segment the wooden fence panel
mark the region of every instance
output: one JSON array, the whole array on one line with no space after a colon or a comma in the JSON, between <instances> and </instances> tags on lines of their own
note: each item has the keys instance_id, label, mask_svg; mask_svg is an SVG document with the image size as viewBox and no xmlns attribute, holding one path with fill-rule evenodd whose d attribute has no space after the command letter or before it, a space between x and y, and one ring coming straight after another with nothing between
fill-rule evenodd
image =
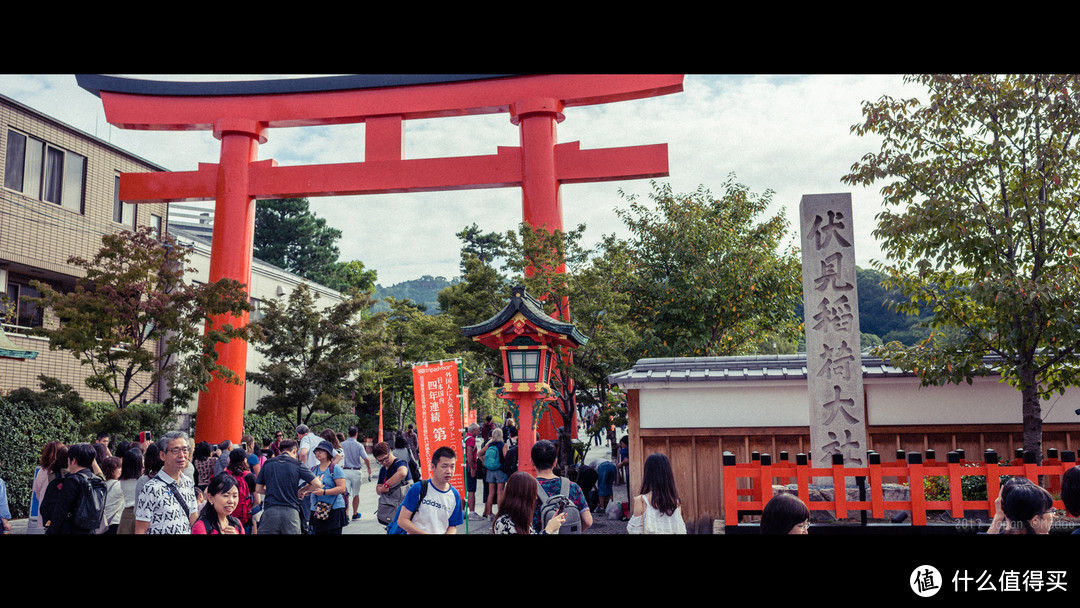
<instances>
[{"instance_id":1,"label":"wooden fence panel","mask_svg":"<svg viewBox=\"0 0 1080 608\"><path fill-rule=\"evenodd\" d=\"M1024 476L1039 484L1040 477L1052 485L1070 468L1076 465L1076 453L1064 450L1059 457L1052 451L1040 466L1030 454L1021 461L1001 463L962 462L956 452L943 454L933 460L924 461L920 452L910 453L906 461L887 461L874 453L865 467L845 467L840 459L830 468L813 467L808 464L796 464L794 468L798 481L798 494L812 511L835 511L838 518L843 519L851 512L865 510L880 518L884 510L906 510L911 512L912 525L926 525L928 510L947 510L956 518L962 518L967 509L985 510L994 515L994 502L999 492L999 475ZM739 526L739 511L760 511L773 496L772 486L777 467L768 458L739 462L733 453L727 452L723 455L725 482L723 490L724 518L726 526ZM848 500L845 492L836 491L831 501L807 501L810 477L833 477L835 489L844 487L844 479L855 476L867 477L868 491L866 501ZM882 501L882 482L888 478L897 476L910 478L912 490L908 500ZM986 477L987 483L987 498L979 500L965 500L961 488L962 477L971 475ZM949 500L934 500L927 497L921 489L923 479L931 476L945 477L950 489ZM1055 500L1055 508L1065 507L1060 500Z\"/></svg>"}]
</instances>

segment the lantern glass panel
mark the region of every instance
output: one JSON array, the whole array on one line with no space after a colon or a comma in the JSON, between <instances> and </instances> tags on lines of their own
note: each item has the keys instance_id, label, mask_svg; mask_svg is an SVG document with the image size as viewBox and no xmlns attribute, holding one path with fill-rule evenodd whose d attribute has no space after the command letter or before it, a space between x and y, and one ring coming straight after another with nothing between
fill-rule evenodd
<instances>
[{"instance_id":1,"label":"lantern glass panel","mask_svg":"<svg viewBox=\"0 0 1080 608\"><path fill-rule=\"evenodd\" d=\"M517 350L507 352L508 371L509 381L515 383L538 382L539 378L541 350Z\"/></svg>"}]
</instances>

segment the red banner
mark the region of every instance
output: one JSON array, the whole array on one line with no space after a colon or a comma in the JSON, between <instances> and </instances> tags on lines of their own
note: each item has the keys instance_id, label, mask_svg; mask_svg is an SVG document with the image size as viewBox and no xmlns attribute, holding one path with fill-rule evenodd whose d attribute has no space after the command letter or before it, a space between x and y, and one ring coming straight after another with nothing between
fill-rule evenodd
<instances>
[{"instance_id":1,"label":"red banner","mask_svg":"<svg viewBox=\"0 0 1080 608\"><path fill-rule=\"evenodd\" d=\"M425 479L431 476L431 458L434 451L443 446L451 447L457 456L457 465L451 483L464 498L465 492L461 429L462 417L458 393L458 368L455 360L442 363L414 366L413 371L415 403L419 447L422 474Z\"/></svg>"}]
</instances>

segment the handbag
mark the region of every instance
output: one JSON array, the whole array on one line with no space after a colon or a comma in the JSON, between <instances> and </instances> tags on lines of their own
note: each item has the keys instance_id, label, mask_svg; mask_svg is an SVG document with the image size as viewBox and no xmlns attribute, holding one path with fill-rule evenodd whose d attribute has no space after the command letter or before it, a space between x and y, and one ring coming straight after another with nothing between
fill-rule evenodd
<instances>
[{"instance_id":1,"label":"handbag","mask_svg":"<svg viewBox=\"0 0 1080 608\"><path fill-rule=\"evenodd\" d=\"M399 506L403 500L402 487L406 484L404 479L403 481L391 488L387 493L379 494L377 504L376 518L382 524L387 525L393 520ZM387 470L386 477L388 478L393 475ZM406 480L410 477L407 474Z\"/></svg>"},{"instance_id":2,"label":"handbag","mask_svg":"<svg viewBox=\"0 0 1080 608\"><path fill-rule=\"evenodd\" d=\"M313 507L312 516L317 519L326 521L329 518L333 505L336 501L336 497L332 496L314 496L315 502ZM318 466L312 467L312 472L317 474L324 484L324 488L333 487L334 481L333 475L334 467L332 462L326 471L320 474L318 470ZM329 477L329 483L326 482Z\"/></svg>"}]
</instances>

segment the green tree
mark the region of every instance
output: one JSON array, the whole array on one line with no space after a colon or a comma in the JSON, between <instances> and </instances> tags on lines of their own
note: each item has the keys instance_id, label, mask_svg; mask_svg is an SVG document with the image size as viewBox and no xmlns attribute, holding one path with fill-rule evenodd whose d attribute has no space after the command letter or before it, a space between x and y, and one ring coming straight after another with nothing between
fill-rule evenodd
<instances>
[{"instance_id":1,"label":"green tree","mask_svg":"<svg viewBox=\"0 0 1080 608\"><path fill-rule=\"evenodd\" d=\"M345 293L356 291L374 293L377 276L377 271L373 269L367 269L359 259L346 262L335 262L325 276L323 284L332 289Z\"/></svg>"},{"instance_id":2,"label":"green tree","mask_svg":"<svg viewBox=\"0 0 1080 608\"><path fill-rule=\"evenodd\" d=\"M496 232L483 233L476 223L464 229L456 235L464 242L462 253L472 255L479 259L482 263L491 264L497 259L505 258L510 251L511 246L503 234Z\"/></svg>"},{"instance_id":3,"label":"green tree","mask_svg":"<svg viewBox=\"0 0 1080 608\"><path fill-rule=\"evenodd\" d=\"M461 280L441 290L437 297L440 312L449 316L458 327L473 325L492 317L504 307L510 296L509 278L496 266L496 261L505 262L505 257L509 249L504 236L497 233L482 234L475 224L456 235L463 241L460 264L462 273ZM455 351L468 351L480 353L491 352L486 348L472 342L459 335ZM498 368L497 358L491 355L490 360Z\"/></svg>"},{"instance_id":4,"label":"green tree","mask_svg":"<svg viewBox=\"0 0 1080 608\"><path fill-rule=\"evenodd\" d=\"M971 382L973 377L997 372L1020 392L1024 448L1042 454L1041 400L1076 383L1080 362L1080 274L1075 256L1080 238L1076 215L1080 184L1077 142L1080 124L1080 75L917 75L904 80L927 87L929 100L884 98L863 104L864 121L852 127L852 133L881 137L881 151L864 156L843 179L849 184L868 185L881 181L884 204L875 233L888 259L875 265L887 273L886 287L898 289L909 299L897 308L912 315L920 304L932 307L931 334L912 348L891 342L880 351L897 365L916 372L924 385ZM985 356L993 356L991 369L983 365Z\"/></svg>"},{"instance_id":5,"label":"green tree","mask_svg":"<svg viewBox=\"0 0 1080 608\"><path fill-rule=\"evenodd\" d=\"M368 292L373 291L377 277L376 271L365 269L364 264L358 260L339 262L340 251L336 242L343 236L341 231L327 225L325 218L316 217L309 209L309 201L303 198L261 200L257 202L254 239L254 256L312 281L342 292L357 290Z\"/></svg>"},{"instance_id":6,"label":"green tree","mask_svg":"<svg viewBox=\"0 0 1080 608\"><path fill-rule=\"evenodd\" d=\"M325 218L319 218L310 212L308 200L304 198L257 200L253 249L255 257L306 278L317 281L316 277L325 274L328 268L337 261L340 253L336 243L342 236L341 231L327 225Z\"/></svg>"},{"instance_id":7,"label":"green tree","mask_svg":"<svg viewBox=\"0 0 1080 608\"><path fill-rule=\"evenodd\" d=\"M404 429L410 410L415 414L415 394L413 388L412 364L424 361L437 361L455 358L452 348L458 343L457 337L461 334L460 327L455 326L451 317L444 315L427 315L424 307L406 299L386 298L390 311L387 321L387 335L391 345L390 365L382 377L384 389L384 408L388 408L396 417L396 429Z\"/></svg>"},{"instance_id":8,"label":"green tree","mask_svg":"<svg viewBox=\"0 0 1080 608\"><path fill-rule=\"evenodd\" d=\"M240 315L251 308L243 285L228 279L196 285L184 277L191 250L167 238L160 242L150 227L140 227L136 233L127 231L102 236L103 247L90 261L74 255L68 262L86 272L71 293L60 293L45 283L33 283L42 294L39 300L51 309L59 321L58 326L38 330L49 338L51 350L66 349L91 371L84 382L90 388L105 392L119 410L151 394L153 387L162 379L170 382L169 406L187 403L216 374L229 382L240 382L232 371L217 363L216 345L234 339L248 340L249 328L226 324L204 333L204 320L220 314Z\"/></svg>"},{"instance_id":9,"label":"green tree","mask_svg":"<svg viewBox=\"0 0 1080 608\"><path fill-rule=\"evenodd\" d=\"M608 381L608 375L627 369L633 365L632 353L637 351L641 336L631 320L632 296L628 288L632 279L628 251L623 243L607 235L586 260L579 262L571 258L569 266L569 308L572 321L580 332L589 338L588 342L573 352L573 365L570 372L575 381L575 390L593 392L598 403L607 404L612 387Z\"/></svg>"},{"instance_id":10,"label":"green tree","mask_svg":"<svg viewBox=\"0 0 1080 608\"><path fill-rule=\"evenodd\" d=\"M505 306L510 296L510 281L496 265L504 263L508 250L504 235L495 232L483 233L475 225L456 234L462 241L461 263L462 275L460 280L442 289L437 296L441 316L446 316L454 328L454 343L446 347L447 352L462 359L464 382L470 392L470 407L477 410L479 419L489 415L501 415L505 410L505 403L500 399L493 397L494 377L487 375L487 369L501 375L502 364L497 352L466 339L460 328L479 323L492 317Z\"/></svg>"},{"instance_id":11,"label":"green tree","mask_svg":"<svg viewBox=\"0 0 1080 608\"><path fill-rule=\"evenodd\" d=\"M580 245L585 229L584 224L568 232L551 232L522 223L517 231L506 234L512 252L506 265L517 274L514 283L523 282L528 293L545 304L545 310L551 317L571 321L588 339L586 344L570 352L560 352L557 373L553 374L551 385L559 397L547 404L558 432L561 464L566 465L573 461L572 437L574 430L573 416L579 394L601 404L610 404L612 395L607 376L632 365L630 354L635 351L640 337L630 320L631 296L628 287L633 281L629 251L624 243L609 235L594 250L586 250ZM608 415L626 415L616 413L617 400Z\"/></svg>"},{"instance_id":12,"label":"green tree","mask_svg":"<svg viewBox=\"0 0 1080 608\"><path fill-rule=\"evenodd\" d=\"M350 413L356 392L376 390L378 376L378 359L388 356L388 344L385 333L385 313L366 314L373 302L370 294L358 292L334 305L321 309L317 305L318 295L301 282L284 302L268 300L264 316L259 323L262 334L254 347L268 359L257 372L248 374L247 379L271 391L257 401L257 411L262 414L276 413L286 417L295 416L296 424L305 423L318 411L333 414Z\"/></svg>"},{"instance_id":13,"label":"green tree","mask_svg":"<svg viewBox=\"0 0 1080 608\"><path fill-rule=\"evenodd\" d=\"M669 185L653 184L652 205L641 204L631 195L629 208L616 210L632 234L627 246L633 271L627 290L634 305L630 315L642 338L640 355L651 357L716 356L751 353L764 335L791 340L796 339L802 327L794 312L801 299L801 264L793 246L784 244L789 224L782 213L759 220L771 202L772 191L757 196L729 176L718 199L702 187L692 194L674 194Z\"/></svg>"}]
</instances>

